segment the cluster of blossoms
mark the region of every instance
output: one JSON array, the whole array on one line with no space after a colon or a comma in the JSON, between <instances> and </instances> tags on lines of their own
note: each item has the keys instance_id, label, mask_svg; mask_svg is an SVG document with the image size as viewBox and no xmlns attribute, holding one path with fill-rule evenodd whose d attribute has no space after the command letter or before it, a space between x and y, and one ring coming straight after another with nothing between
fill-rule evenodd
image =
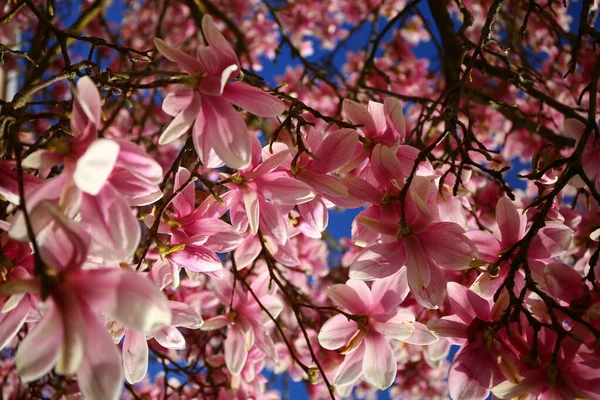
<instances>
[{"instance_id":1,"label":"cluster of blossoms","mask_svg":"<svg viewBox=\"0 0 600 400\"><path fill-rule=\"evenodd\" d=\"M44 2L27 0L2 12L16 31L0 30L1 41L16 42L15 33L33 20L50 27L58 42L45 53L60 60L36 59L14 99L2 100L0 126L0 379L4 397L113 399L128 398L278 399L269 375L283 375L305 385L312 398L373 397L381 389L401 398L504 399L600 399L600 133L595 121L600 63L586 44L578 44L585 60L569 81L545 83L482 56L486 35L508 29L512 11L530 22L520 35L545 57L540 69L552 76L569 64L569 50L558 48L552 37L568 30L567 10L557 12L555 25L545 24L549 16L511 1L493 14L502 1L460 1L431 12L440 32L443 18L462 20L460 39L472 44L465 56L467 73L448 90L453 66L444 60L444 83L413 50L424 40L441 45L415 2L294 2L278 10L269 2L179 2L133 2L121 45L114 45L105 16L97 17L99 2L83 2L81 21L64 31ZM383 47L349 53L342 69L348 78L340 88L308 59L315 40L329 50L352 36L344 21L360 26L366 15L392 23L416 6ZM304 63L276 79L285 86L268 91L248 68L261 69L260 57L277 58L280 37ZM526 190L513 191L501 172L516 157L532 162ZM355 210L350 237L337 242L327 231L334 209ZM90 57L72 65L67 40L90 43ZM121 54L106 64L91 62L97 45L100 57L113 51ZM52 85L52 101L32 102L33 95ZM31 62L36 48L5 51ZM515 45L515 64L524 60L526 49ZM497 81L485 92L488 68ZM0 72L18 68L13 59ZM499 80L508 75L519 87ZM204 11L218 15L220 26ZM248 29L247 42L237 38Z\"/></svg>"}]
</instances>

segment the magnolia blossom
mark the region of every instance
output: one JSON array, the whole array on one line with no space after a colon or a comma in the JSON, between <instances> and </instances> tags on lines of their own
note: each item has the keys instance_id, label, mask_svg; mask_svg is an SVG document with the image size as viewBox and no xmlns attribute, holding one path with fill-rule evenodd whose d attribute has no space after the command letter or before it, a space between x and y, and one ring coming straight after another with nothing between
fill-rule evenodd
<instances>
[{"instance_id":1,"label":"magnolia blossom","mask_svg":"<svg viewBox=\"0 0 600 400\"><path fill-rule=\"evenodd\" d=\"M83 269L90 241L90 235L63 217L58 210L48 203L42 203L53 218L52 225L41 233L39 243L42 258L47 268L42 278L36 277L13 280L0 284L0 295L14 295L32 293L46 295L47 299L43 304L43 316L19 346L16 358L17 369L22 380L28 382L38 379L54 368L57 373L63 375L76 374L82 393L90 399L118 399L122 388L123 371L119 352L104 326L102 314L132 329L145 333L151 333L171 323L171 314L166 298L151 281L134 272L116 268Z\"/></svg>"},{"instance_id":2,"label":"magnolia blossom","mask_svg":"<svg viewBox=\"0 0 600 400\"><path fill-rule=\"evenodd\" d=\"M96 136L100 123L101 99L93 81L88 77L82 77L77 84L77 89L74 93L74 108L71 118L71 127L74 137L69 143L62 143L50 149L38 150L23 160L23 165L30 168L48 168L60 164L64 165L64 172L58 176L44 181L28 198L27 205L34 233L37 233L54 218L42 204L52 202L70 217L74 217L80 212L82 222L94 229L91 253L107 262L130 261L141 237L140 228L130 207L151 203L163 196L157 185L162 181L162 167L135 144L125 140L101 139ZM22 241L27 241L27 230L23 213L18 213L9 230L11 238Z\"/></svg>"},{"instance_id":3,"label":"magnolia blossom","mask_svg":"<svg viewBox=\"0 0 600 400\"><path fill-rule=\"evenodd\" d=\"M458 224L447 222L436 222L437 207L433 201L435 188L430 182L429 178L415 177L409 190L404 206L406 225L398 224L394 221L384 220L384 215L370 216L359 216L358 220L368 228L381 234L381 242L371 245L356 257L350 268L350 278L368 280L385 278L397 272L403 265L407 266L406 274L411 291L419 303L430 309L440 305L444 299L446 278L440 266L458 270L467 268L475 253L475 247L465 235L463 230Z\"/></svg>"},{"instance_id":4,"label":"magnolia blossom","mask_svg":"<svg viewBox=\"0 0 600 400\"><path fill-rule=\"evenodd\" d=\"M284 105L280 100L261 90L239 81L229 82L240 74L239 61L232 48L219 31L209 15L205 15L202 20L202 29L208 45L199 49L196 59L174 48L157 38L154 42L159 52L168 59L176 63L190 75L189 85L179 88L168 95L163 102L163 110L175 118L163 132L159 140L159 144L166 144L175 140L187 132L193 126L193 139L196 150L204 164L209 167L218 167L224 164L232 168L245 168L250 164L252 155L252 142L244 121L237 111L233 108L233 104L255 115L265 117L276 117L283 113Z\"/></svg>"},{"instance_id":5,"label":"magnolia blossom","mask_svg":"<svg viewBox=\"0 0 600 400\"><path fill-rule=\"evenodd\" d=\"M269 277L265 274L258 276L250 286L254 296L250 295L248 291L238 286L233 287L233 280L230 273L226 271L224 279L213 281L215 293L221 302L228 305L231 303L231 308L226 315L217 316L205 321L201 328L203 330L211 330L218 329L228 326L227 337L224 343L225 364L232 375L239 375L244 367L248 356L248 351L255 345L263 352L272 358L276 359L277 355L273 339L265 328L271 323L271 317L276 319L282 310L283 305L276 295L276 287L269 288ZM269 314L264 311L263 306Z\"/></svg>"},{"instance_id":6,"label":"magnolia blossom","mask_svg":"<svg viewBox=\"0 0 600 400\"><path fill-rule=\"evenodd\" d=\"M334 381L336 385L343 386L352 385L363 373L366 380L375 387L384 390L393 384L396 375L397 363L389 340L394 339L414 344L432 344L438 339L422 325L415 321L415 317L408 309L398 309L399 304L403 302L409 291L406 279L406 268L385 280L377 280L370 289L365 282L350 279L344 284L331 285L326 293L336 306L354 317L350 318L343 314L339 314L327 321L323 326L319 334L319 342L324 348L332 350L340 349L346 356L336 373Z\"/></svg>"}]
</instances>

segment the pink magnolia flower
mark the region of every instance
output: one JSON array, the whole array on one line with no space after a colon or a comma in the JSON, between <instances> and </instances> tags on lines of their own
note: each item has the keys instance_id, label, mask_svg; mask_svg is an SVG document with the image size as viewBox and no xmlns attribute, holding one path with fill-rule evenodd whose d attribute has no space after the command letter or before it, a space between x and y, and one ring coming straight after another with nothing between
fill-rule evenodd
<instances>
[{"instance_id":1,"label":"pink magnolia flower","mask_svg":"<svg viewBox=\"0 0 600 400\"><path fill-rule=\"evenodd\" d=\"M57 205L68 217L73 218L80 212L82 223L94 230L90 254L101 257L106 263L128 261L133 255L138 246L141 234L139 224L129 207L147 204L163 196L157 186L162 180L162 167L135 144L124 140L100 139L96 137L101 113L101 99L93 81L87 76L79 79L74 96L71 126L74 137L67 145L63 143L48 150L44 149L36 151L23 160L23 166L33 168L48 168L62 163L65 171L58 176L47 180L28 196L27 207L36 234L54 218L42 204L49 201ZM27 241L27 231L23 214L18 212L8 234L16 240Z\"/></svg>"},{"instance_id":2,"label":"pink magnolia flower","mask_svg":"<svg viewBox=\"0 0 600 400\"><path fill-rule=\"evenodd\" d=\"M506 196L499 198L496 208L496 219L500 238L481 230L467 231L467 236L471 239L477 248L478 254L480 259L490 263L495 262L503 252L507 250L518 241L523 238L527 230L527 216L521 213L511 201ZM548 260L563 254L570 248L574 232L567 226L559 222L547 221L545 226L541 228L533 239L530 246L528 256L530 260ZM494 277L487 273L482 273L471 288L485 298L491 298L503 281L509 269L507 263L502 263L498 276Z\"/></svg>"},{"instance_id":3,"label":"pink magnolia flower","mask_svg":"<svg viewBox=\"0 0 600 400\"><path fill-rule=\"evenodd\" d=\"M99 316L102 312L108 317L140 332L151 333L171 323L171 313L165 296L147 279L132 271L111 268L89 269L81 268L86 259L90 239L89 234L67 220L50 203L43 203L53 217L54 226L42 232L38 237L41 256L48 269L44 280L39 277L10 281L0 285L0 295L12 295L22 293L47 293L44 315L19 346L16 358L17 369L22 380L28 382L38 379L56 366L55 371L62 375L76 374L79 386L84 396L94 399L117 399L122 389L123 370L119 353Z\"/></svg>"},{"instance_id":4,"label":"pink magnolia flower","mask_svg":"<svg viewBox=\"0 0 600 400\"><path fill-rule=\"evenodd\" d=\"M233 108L233 104L255 115L265 117L276 117L283 113L284 105L280 100L261 90L241 82L229 82L239 75L239 61L232 48L216 27L210 16L205 15L202 21L202 29L208 45L199 49L198 60L168 45L158 38L154 42L159 52L168 59L178 64L183 70L191 75L189 86L180 87L166 97L163 103L163 110L175 118L162 134L158 144L166 144L175 140L184 134L193 126L193 139L196 150L204 164L209 167L218 167L224 165L238 169L247 167L251 161L252 148L251 137L240 114Z\"/></svg>"},{"instance_id":5,"label":"pink magnolia flower","mask_svg":"<svg viewBox=\"0 0 600 400\"><path fill-rule=\"evenodd\" d=\"M396 376L397 364L389 339L394 339L414 344L430 344L436 341L437 337L429 332L423 325L415 321L415 316L407 309L398 309L399 304L403 302L409 291L406 279L406 269L402 270L387 279L375 281L370 289L364 281L349 280L344 284L331 285L327 291L328 296L338 308L356 317L351 319L342 314L336 315L324 324L318 336L320 345L329 350L340 349L347 356L336 372L334 381L336 385L345 386L352 385L364 374L365 379L376 388L383 390L392 385Z\"/></svg>"},{"instance_id":6,"label":"pink magnolia flower","mask_svg":"<svg viewBox=\"0 0 600 400\"><path fill-rule=\"evenodd\" d=\"M160 257L166 260L172 271L172 280L175 287L179 286L179 269L184 268L189 271L206 273L212 276L220 277L223 266L217 254L231 251L238 247L242 241L242 236L230 225L219 218L226 212L231 199L226 199L228 203L221 205L212 196L206 198L197 208L195 204L195 190L194 183L190 181L191 172L184 168L180 168L176 175L173 190L180 190L185 183L189 181L188 185L176 196L171 200L172 211L166 212L166 221L161 221L157 233L169 235L169 244L164 244L159 246ZM150 216L144 221L150 225L154 222L154 217Z\"/></svg>"},{"instance_id":7,"label":"pink magnolia flower","mask_svg":"<svg viewBox=\"0 0 600 400\"><path fill-rule=\"evenodd\" d=\"M224 270L224 279L211 281L215 292L221 303L228 306L233 304L227 315L220 315L205 321L201 328L203 330L213 330L229 326L224 346L225 363L232 375L239 375L244 367L248 356L248 351L255 345L264 353L274 359L278 358L273 340L265 328L272 323L270 317L264 312L255 298L239 284L234 289L233 285L234 279L232 275L228 270ZM252 290L260 302L269 312L272 317L277 318L284 306L275 294L276 286L269 287L269 274L260 274L250 286Z\"/></svg>"},{"instance_id":8,"label":"pink magnolia flower","mask_svg":"<svg viewBox=\"0 0 600 400\"><path fill-rule=\"evenodd\" d=\"M515 356L497 340L488 338L490 323L498 319L508 303L508 295L506 294L492 306L490 301L483 298L472 291L454 282L449 282L447 290L449 302L455 314L443 317L439 320L430 320L426 326L440 336L446 337L453 343L462 345L454 359L448 375L448 385L452 399L459 400L468 400L485 399L489 396L490 390L494 383L502 381L503 376L499 364L510 364L515 362Z\"/></svg>"},{"instance_id":9,"label":"pink magnolia flower","mask_svg":"<svg viewBox=\"0 0 600 400\"><path fill-rule=\"evenodd\" d=\"M309 202L315 197L315 193L311 187L304 183L289 177L285 171L274 171L288 157L289 151L281 151L260 163L261 148L258 139L254 138L253 143L252 163L248 167L240 169L235 175L225 177L233 182L225 184L230 190L226 197L231 203L231 218L233 226L243 233L247 228L252 235L257 235L260 226L262 232L266 233L276 239L279 244L285 245L288 237L287 232L287 224L277 206L292 206Z\"/></svg>"},{"instance_id":10,"label":"pink magnolia flower","mask_svg":"<svg viewBox=\"0 0 600 400\"><path fill-rule=\"evenodd\" d=\"M531 365L520 363L514 377L495 385L491 390L494 396L501 399L512 399L527 395L537 399L600 399L600 360L596 359L583 360L578 354L581 343L576 342L573 338L567 337L563 339L557 358L554 363L551 361L556 345L557 338L555 332L543 327L537 338L537 354L541 364ZM527 339L527 343L532 343L531 328Z\"/></svg>"},{"instance_id":11,"label":"pink magnolia flower","mask_svg":"<svg viewBox=\"0 0 600 400\"><path fill-rule=\"evenodd\" d=\"M356 219L374 232L381 233L381 241L366 248L355 259L350 268L349 275L351 279L371 280L385 278L397 272L403 265L407 266L407 273L408 284L414 297L423 307L434 308L442 304L445 294L446 279L441 267L458 270L467 268L475 253L475 247L465 235L463 228L452 222L437 222L437 208L435 202L437 190L428 178L416 176L411 185L405 200L406 226L402 226L380 215L376 218L362 215Z\"/></svg>"}]
</instances>

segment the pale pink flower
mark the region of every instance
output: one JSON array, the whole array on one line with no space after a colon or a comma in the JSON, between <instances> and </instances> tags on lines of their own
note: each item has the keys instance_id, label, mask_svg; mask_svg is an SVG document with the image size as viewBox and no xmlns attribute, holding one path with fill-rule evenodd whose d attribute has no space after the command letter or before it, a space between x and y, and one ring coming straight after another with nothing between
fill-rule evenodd
<instances>
[{"instance_id":1,"label":"pale pink flower","mask_svg":"<svg viewBox=\"0 0 600 400\"><path fill-rule=\"evenodd\" d=\"M154 42L158 50L168 59L176 63L186 72L190 74L190 86L180 87L167 95L163 103L163 110L175 118L163 132L159 140L159 144L166 144L175 140L187 132L193 126L193 139L196 150L204 164L209 167L218 167L224 165L238 169L247 167L251 163L252 148L251 137L240 114L233 108L233 104L255 115L265 117L275 117L284 112L284 104L278 99L259 89L239 81L229 82L231 78L236 78L240 72L239 61L232 48L216 27L210 16L205 15L202 21L202 29L209 45L198 49L198 60L168 45L158 38Z\"/></svg>"},{"instance_id":2,"label":"pale pink flower","mask_svg":"<svg viewBox=\"0 0 600 400\"><path fill-rule=\"evenodd\" d=\"M13 295L23 293L47 293L44 315L19 346L16 358L17 369L22 380L28 382L38 379L50 371L55 366L56 373L65 375L76 374L81 391L86 397L94 399L117 399L122 389L123 371L119 352L98 316L102 312L108 317L140 332L151 333L171 323L171 313L165 296L147 279L134 272L116 268L83 269L90 240L89 234L67 220L50 203L43 203L53 217L54 227L44 230L38 237L41 256L48 268L47 277L43 279L39 277L10 281L0 285L0 295Z\"/></svg>"},{"instance_id":3,"label":"pale pink flower","mask_svg":"<svg viewBox=\"0 0 600 400\"><path fill-rule=\"evenodd\" d=\"M90 253L108 262L129 261L137 248L141 235L139 224L130 208L155 201L163 195L157 187L162 180L162 168L140 148L125 140L97 139L101 110L101 98L93 82L87 75L78 81L74 96L71 124L74 138L67 144L36 151L23 160L23 166L31 168L47 168L60 164L64 165L63 173L44 182L28 196L27 206L35 235L54 218L42 204L46 202L54 202L70 219L81 213L81 222L94 231ZM9 232L12 238L22 241L28 240L23 213L18 212Z\"/></svg>"},{"instance_id":4,"label":"pale pink flower","mask_svg":"<svg viewBox=\"0 0 600 400\"><path fill-rule=\"evenodd\" d=\"M383 279L397 272L403 265L407 265L408 284L415 299L425 307L434 308L442 304L445 294L446 278L440 266L456 270L466 269L475 255L475 247L465 235L463 228L452 222L435 222L437 218L437 209L435 203L437 190L428 178L416 176L413 180L407 195L404 210L406 214L406 226L402 226L393 220L389 220L382 215L375 218L363 215L356 218L369 229L381 234L381 242L371 245L356 257L350 268L349 278L365 280Z\"/></svg>"},{"instance_id":5,"label":"pale pink flower","mask_svg":"<svg viewBox=\"0 0 600 400\"><path fill-rule=\"evenodd\" d=\"M349 280L344 284L331 285L327 291L329 297L338 308L356 317L351 319L342 314L336 315L324 324L318 336L320 344L326 349L333 350L342 348L342 354L346 355L345 359L338 369L334 381L335 385L344 386L352 385L364 374L365 379L376 388L383 390L391 386L396 376L397 364L394 353L388 340L393 339L415 344L430 344L436 341L437 337L429 332L423 325L415 321L415 316L407 309L398 308L409 292L406 280L406 269L401 270L387 279L375 281L370 289L364 281Z\"/></svg>"},{"instance_id":6,"label":"pale pink flower","mask_svg":"<svg viewBox=\"0 0 600 400\"><path fill-rule=\"evenodd\" d=\"M233 284L234 278L228 270L224 270L224 277L220 280L213 280L212 284L216 294L222 304L227 305L232 304L231 310L225 315L217 316L205 321L201 328L203 330L211 330L218 329L228 326L228 331L224 344L225 364L232 375L239 375L244 367L248 356L248 351L255 345L268 356L276 360L277 352L272 338L265 327L273 323L270 318L263 310L255 298L239 284L234 289ZM269 312L272 317L277 318L284 306L275 294L277 288L274 284L269 289L269 274L261 274L251 283L251 288L257 299Z\"/></svg>"},{"instance_id":7,"label":"pale pink flower","mask_svg":"<svg viewBox=\"0 0 600 400\"><path fill-rule=\"evenodd\" d=\"M514 361L514 355L494 339L491 346L486 345L487 341L484 335L489 334L490 324L498 319L508 303L508 297L506 293L498 302L494 304L455 282L449 282L447 287L448 299L455 315L446 316L438 320L429 320L427 327L438 335L446 337L453 343L462 345L454 359L448 375L448 385L452 399L459 400L468 400L485 399L489 396L490 390L494 383L499 381L501 374L498 364L502 361L508 363Z\"/></svg>"}]
</instances>

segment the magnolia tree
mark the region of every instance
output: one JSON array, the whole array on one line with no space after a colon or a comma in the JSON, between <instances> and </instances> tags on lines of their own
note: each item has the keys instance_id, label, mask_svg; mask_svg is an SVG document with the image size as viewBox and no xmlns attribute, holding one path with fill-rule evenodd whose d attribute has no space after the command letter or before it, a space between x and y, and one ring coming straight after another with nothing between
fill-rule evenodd
<instances>
[{"instance_id":1,"label":"magnolia tree","mask_svg":"<svg viewBox=\"0 0 600 400\"><path fill-rule=\"evenodd\" d=\"M279 374L304 385L311 398L375 397L386 388L393 398L512 399L600 399L600 132L597 125L600 32L594 28L598 2L491 0L296 1L124 0L18 0L0 2L0 196L0 377L3 399L108 399L274 399L281 394L274 382ZM337 242L326 230L336 224L339 209L357 209L349 237ZM291 63L280 76L272 76L276 63Z\"/></svg>"}]
</instances>

